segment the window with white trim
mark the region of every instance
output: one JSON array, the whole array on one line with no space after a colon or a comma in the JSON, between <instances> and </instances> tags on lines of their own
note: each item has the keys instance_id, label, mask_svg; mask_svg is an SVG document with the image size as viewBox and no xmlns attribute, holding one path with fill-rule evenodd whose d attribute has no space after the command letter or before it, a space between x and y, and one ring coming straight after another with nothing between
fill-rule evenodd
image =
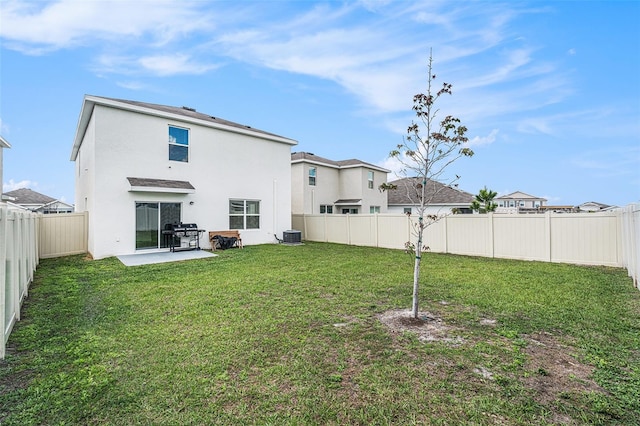
<instances>
[{"instance_id":1,"label":"window with white trim","mask_svg":"<svg viewBox=\"0 0 640 426\"><path fill-rule=\"evenodd\" d=\"M404 214L410 214L408 215L412 214L412 208L404 208L403 211Z\"/></svg>"},{"instance_id":2,"label":"window with white trim","mask_svg":"<svg viewBox=\"0 0 640 426\"><path fill-rule=\"evenodd\" d=\"M309 170L309 185L311 186L315 186L316 184L316 174L317 172L316 167L310 167Z\"/></svg>"},{"instance_id":3,"label":"window with white trim","mask_svg":"<svg viewBox=\"0 0 640 426\"><path fill-rule=\"evenodd\" d=\"M168 129L169 141L169 160L173 161L188 162L189 154L189 130L184 128L176 127L170 125Z\"/></svg>"},{"instance_id":4,"label":"window with white trim","mask_svg":"<svg viewBox=\"0 0 640 426\"><path fill-rule=\"evenodd\" d=\"M380 206L370 206L370 214L380 213Z\"/></svg>"},{"instance_id":5,"label":"window with white trim","mask_svg":"<svg viewBox=\"0 0 640 426\"><path fill-rule=\"evenodd\" d=\"M368 187L369 189L373 189L374 187L374 172L372 171L368 171Z\"/></svg>"},{"instance_id":6,"label":"window with white trim","mask_svg":"<svg viewBox=\"0 0 640 426\"><path fill-rule=\"evenodd\" d=\"M320 205L320 213L323 214L333 214L333 206L331 205Z\"/></svg>"},{"instance_id":7,"label":"window with white trim","mask_svg":"<svg viewBox=\"0 0 640 426\"><path fill-rule=\"evenodd\" d=\"M255 200L229 199L229 229L260 229L260 200Z\"/></svg>"}]
</instances>

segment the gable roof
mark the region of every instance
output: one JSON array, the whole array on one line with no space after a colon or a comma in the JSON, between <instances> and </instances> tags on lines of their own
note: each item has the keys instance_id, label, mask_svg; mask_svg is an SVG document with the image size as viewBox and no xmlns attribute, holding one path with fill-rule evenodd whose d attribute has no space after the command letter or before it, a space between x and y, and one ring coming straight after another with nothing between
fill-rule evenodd
<instances>
[{"instance_id":1,"label":"gable roof","mask_svg":"<svg viewBox=\"0 0 640 426\"><path fill-rule=\"evenodd\" d=\"M545 198L533 196L519 191L514 192L509 194L496 197L495 198L494 200L501 199L519 199L517 200L527 199L542 200L547 201Z\"/></svg>"},{"instance_id":2,"label":"gable roof","mask_svg":"<svg viewBox=\"0 0 640 426\"><path fill-rule=\"evenodd\" d=\"M291 163L293 164L305 162L307 163L325 166L333 168L342 169L360 167L364 167L376 170L385 173L390 173L390 170L356 159L341 160L339 161L332 160L306 152L293 152L291 155Z\"/></svg>"},{"instance_id":3,"label":"gable roof","mask_svg":"<svg viewBox=\"0 0 640 426\"><path fill-rule=\"evenodd\" d=\"M79 149L95 106L101 105L128 111L173 119L213 128L252 136L291 145L298 144L295 140L233 122L199 112L192 108L186 107L176 107L136 101L85 95L77 126L71 157L71 161L75 161Z\"/></svg>"},{"instance_id":4,"label":"gable roof","mask_svg":"<svg viewBox=\"0 0 640 426\"><path fill-rule=\"evenodd\" d=\"M21 188L16 190L10 191L2 194L12 198L11 200L14 204L25 205L44 205L52 202L59 201L54 198L48 196L37 192L27 188Z\"/></svg>"},{"instance_id":5,"label":"gable roof","mask_svg":"<svg viewBox=\"0 0 640 426\"><path fill-rule=\"evenodd\" d=\"M432 198L428 204L447 205L463 204L468 205L475 199L473 195L464 191L444 185L439 182L431 180L427 180L426 189L426 199ZM415 205L419 203L416 191L416 185L421 183L421 178L415 177L410 177L397 180L389 183L391 185L396 185L396 189L387 190L388 196L388 205Z\"/></svg>"}]
</instances>

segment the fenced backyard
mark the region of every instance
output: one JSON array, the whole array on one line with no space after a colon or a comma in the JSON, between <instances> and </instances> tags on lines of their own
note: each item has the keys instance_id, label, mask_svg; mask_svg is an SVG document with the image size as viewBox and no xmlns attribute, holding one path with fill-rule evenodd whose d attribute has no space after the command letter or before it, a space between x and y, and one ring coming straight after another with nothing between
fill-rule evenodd
<instances>
[{"instance_id":1,"label":"fenced backyard","mask_svg":"<svg viewBox=\"0 0 640 426\"><path fill-rule=\"evenodd\" d=\"M640 204L633 204L613 212L590 214L498 215L456 215L447 217L427 229L426 242L432 252L488 257L622 267L626 268L637 288L640 275ZM86 253L88 242L88 213L49 215L38 215L28 212L11 209L0 203L0 306L0 314L3 324L0 340L0 358L4 358L5 346L15 322L20 319L20 309L40 259ZM405 242L412 238L412 227L409 218L403 215L377 215L292 215L292 228L301 231L304 240L386 248L403 249Z\"/></svg>"},{"instance_id":2,"label":"fenced backyard","mask_svg":"<svg viewBox=\"0 0 640 426\"><path fill-rule=\"evenodd\" d=\"M95 261L81 255L40 260L21 321L15 326L0 374L0 423L6 426L75 424L90 425L262 424L285 425L360 425L385 424L527 425L640 424L640 295L622 268L425 253L421 286L421 319L416 323L393 315L411 307L412 259L400 250L306 241L303 245L261 245L223 251L207 259L127 267L114 257Z\"/></svg>"},{"instance_id":3,"label":"fenced backyard","mask_svg":"<svg viewBox=\"0 0 640 426\"><path fill-rule=\"evenodd\" d=\"M637 287L640 274L640 204L632 204L623 209L599 213L567 214L560 213L526 214L449 215L425 229L425 243L431 252L487 257L589 265L600 265L626 268ZM415 241L414 232L415 216L380 214L367 215L292 215L293 228L301 231L303 240L385 248L404 249L406 241Z\"/></svg>"}]
</instances>

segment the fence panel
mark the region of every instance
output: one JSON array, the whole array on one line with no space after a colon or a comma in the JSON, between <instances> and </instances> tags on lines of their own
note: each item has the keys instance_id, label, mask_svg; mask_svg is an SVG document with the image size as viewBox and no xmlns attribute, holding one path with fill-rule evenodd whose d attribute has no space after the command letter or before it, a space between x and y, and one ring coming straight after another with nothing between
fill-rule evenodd
<instances>
[{"instance_id":1,"label":"fence panel","mask_svg":"<svg viewBox=\"0 0 640 426\"><path fill-rule=\"evenodd\" d=\"M40 227L39 244L40 258L47 258L86 253L88 248L88 216L86 212L80 213L72 213L43 215L39 215Z\"/></svg>"},{"instance_id":2,"label":"fence panel","mask_svg":"<svg viewBox=\"0 0 640 426\"><path fill-rule=\"evenodd\" d=\"M551 260L555 262L581 264L613 266L622 266L619 250L618 218L615 213L586 213L584 214L560 214L551 216Z\"/></svg>"},{"instance_id":3,"label":"fence panel","mask_svg":"<svg viewBox=\"0 0 640 426\"><path fill-rule=\"evenodd\" d=\"M492 218L493 222L493 257L525 260L550 261L549 251L548 230L549 215L490 214L486 216Z\"/></svg>"},{"instance_id":4,"label":"fence panel","mask_svg":"<svg viewBox=\"0 0 640 426\"><path fill-rule=\"evenodd\" d=\"M0 332L0 358L4 358L6 351L6 344L15 322L19 320L21 306L28 293L29 286L33 279L35 269L38 263L37 237L38 232L36 219L38 215L34 213L20 210L9 210L6 205L0 205L0 318L2 325Z\"/></svg>"},{"instance_id":5,"label":"fence panel","mask_svg":"<svg viewBox=\"0 0 640 426\"><path fill-rule=\"evenodd\" d=\"M634 285L640 289L640 204L632 204L619 212L620 222L619 228L621 237L621 248L622 264L626 267L629 274L634 281Z\"/></svg>"},{"instance_id":6,"label":"fence panel","mask_svg":"<svg viewBox=\"0 0 640 426\"><path fill-rule=\"evenodd\" d=\"M515 259L622 267L626 267L637 286L640 272L640 204L636 204L611 212L575 214L560 214L552 213L520 215L514 214L456 215L446 217L426 228L423 243L433 252ZM303 228L303 240L403 249L407 241L415 242L415 215L407 219L406 215L377 214L373 215L294 215L292 223Z\"/></svg>"}]
</instances>

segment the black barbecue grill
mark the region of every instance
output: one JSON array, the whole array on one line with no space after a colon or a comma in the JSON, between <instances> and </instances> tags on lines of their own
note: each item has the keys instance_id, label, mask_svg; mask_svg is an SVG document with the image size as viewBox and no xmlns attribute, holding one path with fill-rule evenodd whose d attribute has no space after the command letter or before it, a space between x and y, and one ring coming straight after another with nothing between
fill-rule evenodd
<instances>
[{"instance_id":1,"label":"black barbecue grill","mask_svg":"<svg viewBox=\"0 0 640 426\"><path fill-rule=\"evenodd\" d=\"M187 250L200 250L200 234L206 231L198 228L197 224L193 223L174 223L165 225L165 228L162 233L166 240L165 241L172 252Z\"/></svg>"}]
</instances>

